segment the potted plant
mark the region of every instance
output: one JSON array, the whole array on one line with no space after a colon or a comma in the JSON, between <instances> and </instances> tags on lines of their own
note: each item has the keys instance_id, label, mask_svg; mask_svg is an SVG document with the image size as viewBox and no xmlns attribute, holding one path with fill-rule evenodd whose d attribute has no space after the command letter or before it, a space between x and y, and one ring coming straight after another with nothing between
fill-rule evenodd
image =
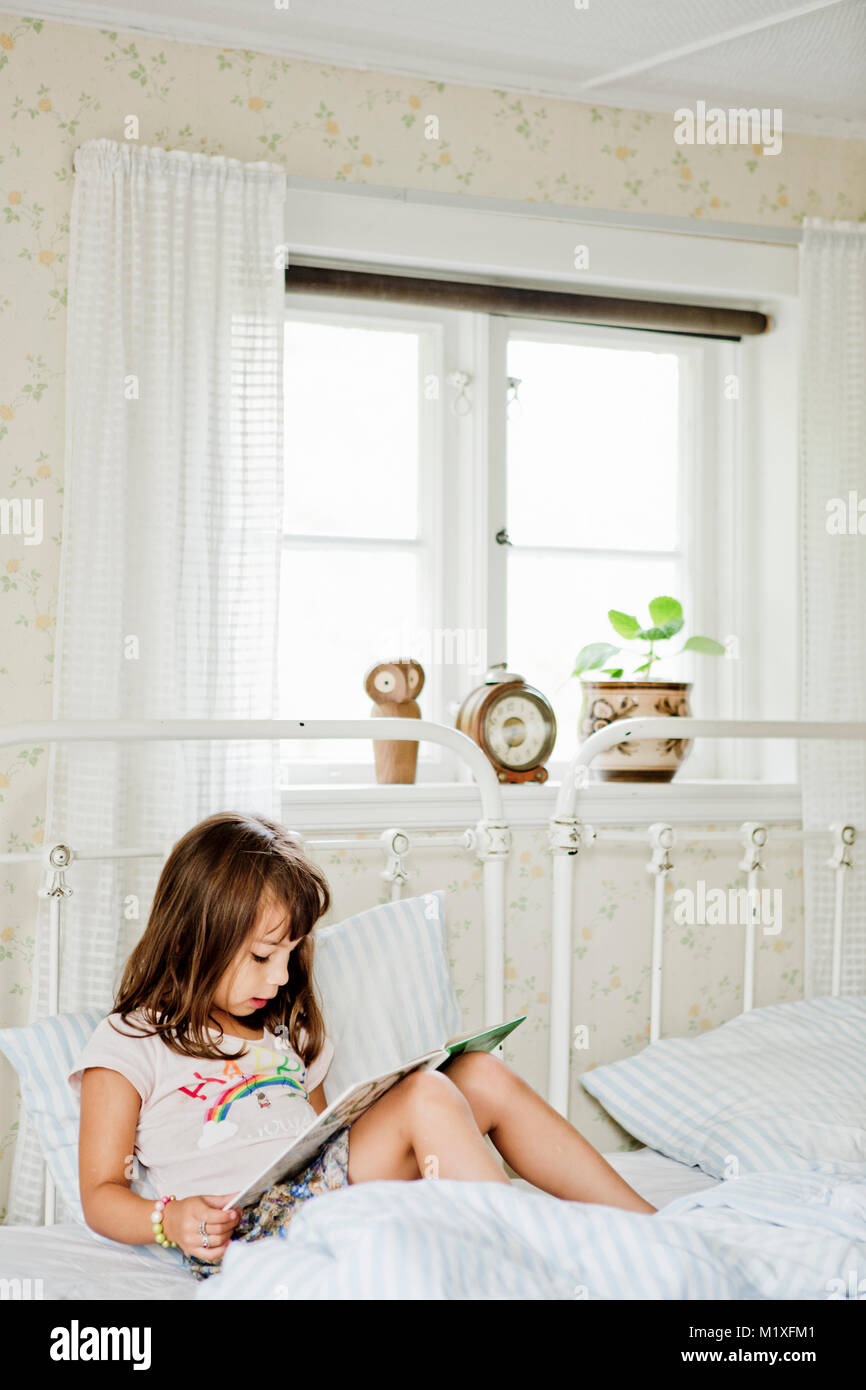
<instances>
[{"instance_id":1,"label":"potted plant","mask_svg":"<svg viewBox=\"0 0 866 1390\"><path fill-rule=\"evenodd\" d=\"M583 700L579 724L580 741L613 721L637 716L686 717L691 713L689 698L692 683L671 681L654 677L653 667L670 649L659 652L656 648L671 641L685 626L680 602L670 596L659 596L649 603L650 624L642 626L637 618L614 609L608 611L609 622L620 639L641 644L641 650L626 649L641 661L633 670L634 679L624 679L624 668L610 661L625 649L607 642L595 642L584 647L578 655L572 676L583 677L588 672L598 670L608 679L582 679ZM592 767L602 781L670 781L691 750L691 740L669 739L624 741L596 757ZM687 651L716 655L725 654L725 645L709 637L691 636L675 654Z\"/></svg>"}]
</instances>

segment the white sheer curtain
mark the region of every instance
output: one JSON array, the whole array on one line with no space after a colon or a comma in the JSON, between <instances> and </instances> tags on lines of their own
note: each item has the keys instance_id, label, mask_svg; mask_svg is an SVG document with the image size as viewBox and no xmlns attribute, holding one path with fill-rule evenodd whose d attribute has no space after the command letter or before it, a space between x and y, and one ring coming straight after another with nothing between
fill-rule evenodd
<instances>
[{"instance_id":1,"label":"white sheer curtain","mask_svg":"<svg viewBox=\"0 0 866 1390\"><path fill-rule=\"evenodd\" d=\"M802 336L800 449L803 630L803 718L821 720L866 720L866 226L810 220L805 222L801 261ZM855 824L861 837L854 851L855 870L849 874L842 992L866 989L866 750L861 744L824 742L802 747L804 825L815 829L840 819ZM806 993L830 993L830 948L833 912L833 879L825 863L827 854L811 846L804 857L806 933Z\"/></svg>"},{"instance_id":2,"label":"white sheer curtain","mask_svg":"<svg viewBox=\"0 0 866 1390\"><path fill-rule=\"evenodd\" d=\"M78 149L72 210L67 357L66 481L54 718L272 717L277 714L278 595L282 506L282 373L285 174L273 166L96 140ZM277 814L277 750L269 744L191 743L113 747L104 743L53 751L45 845L64 839L78 850L125 846L170 846L183 831L214 810L231 808ZM61 1010L110 1006L121 967L145 920L159 865L131 862L110 866L73 864L61 963ZM42 1178L36 1142L24 1132L17 1147L9 1220L41 1220ZM47 957L44 912L39 922L31 1015L47 1013Z\"/></svg>"}]
</instances>

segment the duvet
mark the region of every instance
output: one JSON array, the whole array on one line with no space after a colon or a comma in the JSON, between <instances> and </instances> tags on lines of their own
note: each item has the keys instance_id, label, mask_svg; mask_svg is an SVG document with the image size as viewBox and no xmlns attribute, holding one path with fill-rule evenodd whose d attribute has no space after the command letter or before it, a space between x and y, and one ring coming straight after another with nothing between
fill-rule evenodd
<instances>
[{"instance_id":1,"label":"duvet","mask_svg":"<svg viewBox=\"0 0 866 1390\"><path fill-rule=\"evenodd\" d=\"M499 1184L442 1180L368 1183L325 1194L304 1206L282 1236L229 1246L220 1274L202 1284L199 1299L545 1300L676 1299L866 1299L866 1183L807 1175L757 1174L723 1182L707 1190L673 1201L656 1215L646 1216L532 1194Z\"/></svg>"}]
</instances>

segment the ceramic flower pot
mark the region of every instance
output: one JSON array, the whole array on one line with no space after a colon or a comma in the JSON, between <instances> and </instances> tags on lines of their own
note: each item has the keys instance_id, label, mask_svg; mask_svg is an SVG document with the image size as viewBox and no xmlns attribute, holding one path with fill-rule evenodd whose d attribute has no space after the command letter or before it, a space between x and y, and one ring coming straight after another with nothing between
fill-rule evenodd
<instances>
[{"instance_id":1,"label":"ceramic flower pot","mask_svg":"<svg viewBox=\"0 0 866 1390\"><path fill-rule=\"evenodd\" d=\"M582 679L583 701L579 721L579 738L582 743L593 733L617 720L649 716L664 717L690 717L689 693L692 687L690 682L602 680ZM666 782L672 779L691 751L692 741L666 738L655 740L627 740L597 755L590 769L599 781Z\"/></svg>"}]
</instances>

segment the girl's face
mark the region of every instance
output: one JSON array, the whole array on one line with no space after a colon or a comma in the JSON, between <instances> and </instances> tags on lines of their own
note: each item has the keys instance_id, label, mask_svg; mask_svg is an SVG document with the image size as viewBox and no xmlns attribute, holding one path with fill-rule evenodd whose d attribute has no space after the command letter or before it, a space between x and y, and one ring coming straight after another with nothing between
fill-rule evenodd
<instances>
[{"instance_id":1,"label":"girl's face","mask_svg":"<svg viewBox=\"0 0 866 1390\"><path fill-rule=\"evenodd\" d=\"M287 908L266 891L263 895L255 925L250 935L222 977L213 998L213 1007L236 1017L243 1017L254 1013L265 1005L288 980L288 963L291 952L299 942L289 940L290 924Z\"/></svg>"}]
</instances>

